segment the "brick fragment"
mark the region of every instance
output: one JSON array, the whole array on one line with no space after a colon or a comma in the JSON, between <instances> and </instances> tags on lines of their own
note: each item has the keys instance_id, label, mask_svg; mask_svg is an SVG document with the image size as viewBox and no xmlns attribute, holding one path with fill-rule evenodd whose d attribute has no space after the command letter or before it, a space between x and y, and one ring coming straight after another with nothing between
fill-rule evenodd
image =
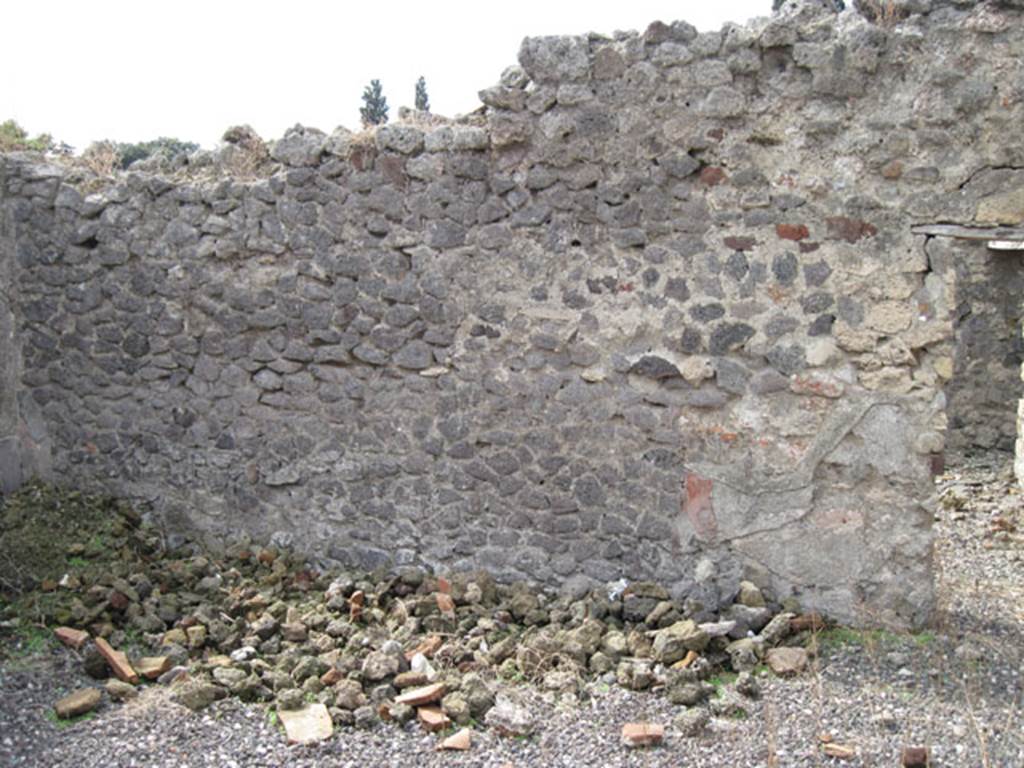
<instances>
[{"instance_id":1,"label":"brick fragment","mask_svg":"<svg viewBox=\"0 0 1024 768\"><path fill-rule=\"evenodd\" d=\"M417 718L423 728L429 732L434 732L442 730L450 726L451 721L438 706L424 706L417 709Z\"/></svg>"},{"instance_id":2,"label":"brick fragment","mask_svg":"<svg viewBox=\"0 0 1024 768\"><path fill-rule=\"evenodd\" d=\"M137 673L128 661L127 657L124 652L116 650L103 638L96 638L95 643L97 648L117 677L126 683L136 684L140 681Z\"/></svg>"},{"instance_id":3,"label":"brick fragment","mask_svg":"<svg viewBox=\"0 0 1024 768\"><path fill-rule=\"evenodd\" d=\"M446 687L443 682L412 689L403 694L398 696L395 700L397 704L404 704L415 707L418 707L438 701L443 697L446 691Z\"/></svg>"},{"instance_id":4,"label":"brick fragment","mask_svg":"<svg viewBox=\"0 0 1024 768\"><path fill-rule=\"evenodd\" d=\"M623 744L629 747L656 746L663 742L665 729L663 725L650 723L628 723L623 726L621 739Z\"/></svg>"},{"instance_id":5,"label":"brick fragment","mask_svg":"<svg viewBox=\"0 0 1024 768\"><path fill-rule=\"evenodd\" d=\"M64 626L55 629L54 634L63 644L75 650L80 650L90 637L88 632Z\"/></svg>"}]
</instances>

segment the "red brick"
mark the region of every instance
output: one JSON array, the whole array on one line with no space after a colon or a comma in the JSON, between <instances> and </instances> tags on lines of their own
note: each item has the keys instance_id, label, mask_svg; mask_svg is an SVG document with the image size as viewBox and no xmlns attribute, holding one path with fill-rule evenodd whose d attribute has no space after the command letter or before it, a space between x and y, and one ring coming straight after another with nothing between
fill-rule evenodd
<instances>
[{"instance_id":1,"label":"red brick","mask_svg":"<svg viewBox=\"0 0 1024 768\"><path fill-rule=\"evenodd\" d=\"M707 166L701 170L699 178L701 182L707 186L715 186L722 183L728 178L726 172L721 167Z\"/></svg>"},{"instance_id":2,"label":"red brick","mask_svg":"<svg viewBox=\"0 0 1024 768\"><path fill-rule=\"evenodd\" d=\"M689 473L686 478L683 505L683 511L689 518L698 538L703 541L709 541L714 539L718 531L717 520L714 512L712 500L713 480L709 478L704 478L694 473Z\"/></svg>"},{"instance_id":3,"label":"red brick","mask_svg":"<svg viewBox=\"0 0 1024 768\"><path fill-rule=\"evenodd\" d=\"M803 224L798 225L781 223L776 226L777 236L781 239L796 241L805 240L810 234L808 228Z\"/></svg>"},{"instance_id":4,"label":"red brick","mask_svg":"<svg viewBox=\"0 0 1024 768\"><path fill-rule=\"evenodd\" d=\"M839 216L826 219L829 236L833 239L843 240L852 244L863 238L874 236L877 232L877 228L873 225L862 220Z\"/></svg>"}]
</instances>

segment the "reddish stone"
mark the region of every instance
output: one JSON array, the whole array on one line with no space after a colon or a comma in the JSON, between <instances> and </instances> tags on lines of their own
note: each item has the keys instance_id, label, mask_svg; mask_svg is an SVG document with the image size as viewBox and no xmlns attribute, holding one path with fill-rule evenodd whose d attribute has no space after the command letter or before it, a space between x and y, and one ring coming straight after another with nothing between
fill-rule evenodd
<instances>
[{"instance_id":1,"label":"reddish stone","mask_svg":"<svg viewBox=\"0 0 1024 768\"><path fill-rule=\"evenodd\" d=\"M903 748L901 763L904 768L928 768L931 764L929 751L927 747L914 746Z\"/></svg>"},{"instance_id":2,"label":"reddish stone","mask_svg":"<svg viewBox=\"0 0 1024 768\"><path fill-rule=\"evenodd\" d=\"M796 394L826 397L834 399L841 397L846 388L841 381L828 375L811 373L803 375L793 375L790 384L790 391Z\"/></svg>"},{"instance_id":3,"label":"reddish stone","mask_svg":"<svg viewBox=\"0 0 1024 768\"><path fill-rule=\"evenodd\" d=\"M128 607L130 602L129 598L122 593L113 589L108 600L110 607L117 611L122 612Z\"/></svg>"},{"instance_id":4,"label":"reddish stone","mask_svg":"<svg viewBox=\"0 0 1024 768\"><path fill-rule=\"evenodd\" d=\"M698 538L704 541L713 540L717 534L717 520L714 513L712 499L713 479L702 477L692 472L686 476L683 504L683 511L689 518Z\"/></svg>"},{"instance_id":5,"label":"reddish stone","mask_svg":"<svg viewBox=\"0 0 1024 768\"><path fill-rule=\"evenodd\" d=\"M800 241L809 237L809 229L803 224L798 225L781 223L776 226L777 236L781 239L796 241Z\"/></svg>"},{"instance_id":6,"label":"reddish stone","mask_svg":"<svg viewBox=\"0 0 1024 768\"><path fill-rule=\"evenodd\" d=\"M707 186L715 186L722 183L728 178L726 173L722 167L708 166L701 170L699 177L701 182Z\"/></svg>"},{"instance_id":7,"label":"reddish stone","mask_svg":"<svg viewBox=\"0 0 1024 768\"><path fill-rule=\"evenodd\" d=\"M648 723L630 723L623 726L622 731L622 743L630 747L653 746L663 743L665 729L663 725Z\"/></svg>"},{"instance_id":8,"label":"reddish stone","mask_svg":"<svg viewBox=\"0 0 1024 768\"><path fill-rule=\"evenodd\" d=\"M862 220L841 216L826 219L830 239L844 240L852 244L863 238L874 236L877 232L877 228L873 225Z\"/></svg>"},{"instance_id":9,"label":"reddish stone","mask_svg":"<svg viewBox=\"0 0 1024 768\"><path fill-rule=\"evenodd\" d=\"M349 157L350 162L354 169L361 172L368 170L372 167L375 156L375 152L372 148L367 146L358 145L352 148Z\"/></svg>"},{"instance_id":10,"label":"reddish stone","mask_svg":"<svg viewBox=\"0 0 1024 768\"><path fill-rule=\"evenodd\" d=\"M885 178L891 180L896 180L901 177L903 170L903 165L901 161L894 159L881 168L881 175Z\"/></svg>"},{"instance_id":11,"label":"reddish stone","mask_svg":"<svg viewBox=\"0 0 1024 768\"><path fill-rule=\"evenodd\" d=\"M320 676L320 682L325 686L329 686L333 685L342 679L341 672L336 668L333 667Z\"/></svg>"},{"instance_id":12,"label":"reddish stone","mask_svg":"<svg viewBox=\"0 0 1024 768\"><path fill-rule=\"evenodd\" d=\"M405 160L400 157L392 155L385 155L380 158L377 164L386 180L399 189L406 189L408 185L408 177L405 171Z\"/></svg>"},{"instance_id":13,"label":"reddish stone","mask_svg":"<svg viewBox=\"0 0 1024 768\"><path fill-rule=\"evenodd\" d=\"M747 251L751 250L756 246L757 242L754 237L746 236L731 236L723 238L723 243L728 247L737 251Z\"/></svg>"},{"instance_id":14,"label":"reddish stone","mask_svg":"<svg viewBox=\"0 0 1024 768\"><path fill-rule=\"evenodd\" d=\"M440 575L437 579L437 591L444 594L451 594L451 585L448 579Z\"/></svg>"}]
</instances>

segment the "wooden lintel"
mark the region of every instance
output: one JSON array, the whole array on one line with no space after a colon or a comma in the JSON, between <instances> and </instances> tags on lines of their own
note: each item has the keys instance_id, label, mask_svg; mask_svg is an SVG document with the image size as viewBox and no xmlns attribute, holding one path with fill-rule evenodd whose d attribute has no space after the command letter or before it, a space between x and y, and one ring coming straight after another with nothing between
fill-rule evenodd
<instances>
[{"instance_id":1,"label":"wooden lintel","mask_svg":"<svg viewBox=\"0 0 1024 768\"><path fill-rule=\"evenodd\" d=\"M932 224L930 225L919 225L911 228L912 233L917 234L970 240L987 241L1019 241L1024 243L1024 228L1012 227L974 227L952 224Z\"/></svg>"}]
</instances>

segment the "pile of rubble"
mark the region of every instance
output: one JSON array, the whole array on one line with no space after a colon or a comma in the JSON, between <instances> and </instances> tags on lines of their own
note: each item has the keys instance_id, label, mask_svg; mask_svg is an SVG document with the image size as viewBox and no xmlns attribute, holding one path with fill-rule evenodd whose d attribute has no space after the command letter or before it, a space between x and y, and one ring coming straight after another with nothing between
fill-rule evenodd
<instances>
[{"instance_id":1,"label":"pile of rubble","mask_svg":"<svg viewBox=\"0 0 1024 768\"><path fill-rule=\"evenodd\" d=\"M586 696L586 682L595 678L633 690L653 690L683 708L675 726L684 732L700 731L710 714L742 713L745 698L760 695L756 673L764 665L780 675L796 674L806 667L822 617L779 604L753 583L743 582L732 604L715 616L696 604L679 605L660 585L647 582L619 583L583 594L553 596L525 583L502 585L483 572L439 576L411 568L368 574L320 573L290 553L239 542L217 557L183 545L173 554L162 549L159 537L126 508L110 506L120 537L88 558L89 547L70 543L60 577L45 579L6 609L12 613L34 610L80 658L87 674L105 682L104 693L114 702L136 697L141 682L168 687L172 700L197 711L227 696L270 705L293 742L327 738L335 726L374 727L379 721L418 722L431 733L483 724L506 735L527 735L535 727L530 709L517 702L516 684L528 682L568 703ZM100 704L103 691L87 687L55 704L59 717L79 716ZM634 723L623 731L624 742L639 745L658 740L658 727ZM468 748L471 732L464 729L443 742L451 748ZM734 686L722 687L709 682L724 671L737 673Z\"/></svg>"}]
</instances>

